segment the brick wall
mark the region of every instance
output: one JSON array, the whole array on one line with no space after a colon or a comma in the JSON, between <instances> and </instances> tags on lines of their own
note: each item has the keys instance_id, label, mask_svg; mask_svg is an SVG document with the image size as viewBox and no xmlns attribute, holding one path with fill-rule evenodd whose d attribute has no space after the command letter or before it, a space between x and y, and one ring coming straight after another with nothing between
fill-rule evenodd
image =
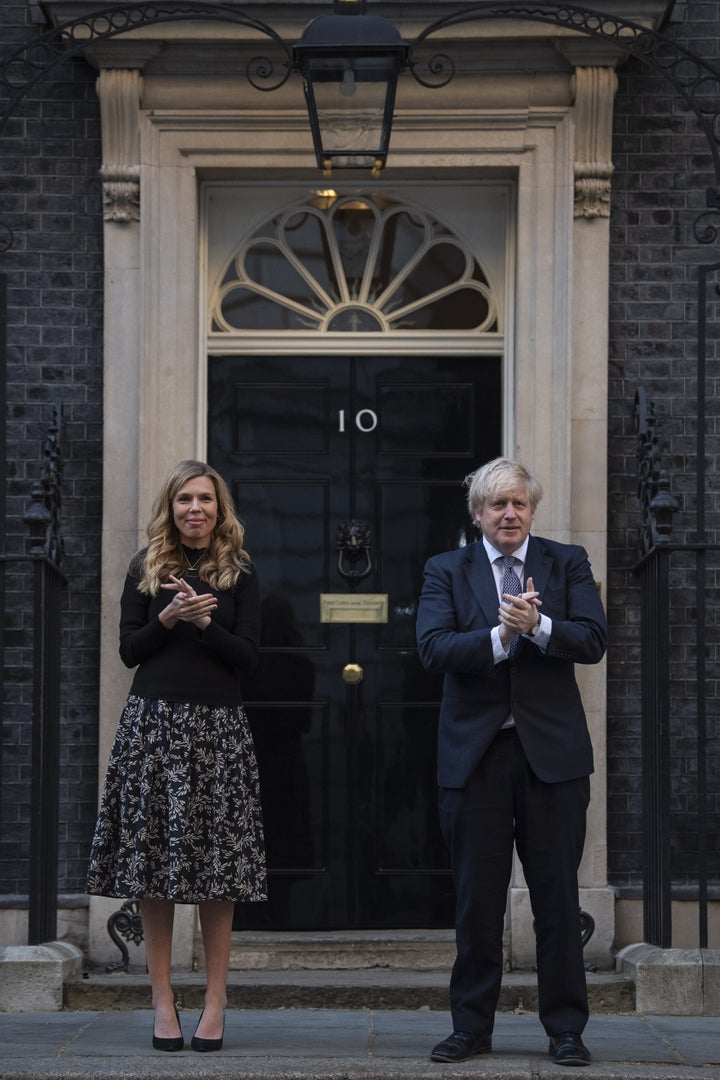
<instances>
[{"instance_id":1,"label":"brick wall","mask_svg":"<svg viewBox=\"0 0 720 1080\"><path fill-rule=\"evenodd\" d=\"M611 235L609 462L609 566L608 609L611 631L608 659L609 821L610 879L619 886L636 886L642 879L640 700L640 593L633 567L638 560L639 505L636 494L637 456L632 404L637 386L644 386L656 407L659 448L681 510L674 517L673 541L691 543L696 540L696 421L697 415L696 266L718 261L718 244L698 245L692 225L705 207L705 189L714 182L708 145L694 118L665 78L633 60L622 68L616 105ZM671 665L672 799L672 874L677 883L693 882L697 868L693 850L697 843L695 634L694 571L687 556L677 556L673 563ZM715 884L720 883L717 837L720 815L717 671L718 667L718 553L708 557L707 588L708 729L710 736L708 768L710 823L708 866ZM709 540L718 541L718 335L717 304L709 308L706 465L708 472L705 499ZM720 5L693 1L679 6L663 34L717 63Z\"/></svg>"},{"instance_id":2,"label":"brick wall","mask_svg":"<svg viewBox=\"0 0 720 1080\"><path fill-rule=\"evenodd\" d=\"M81 892L96 803L102 388L102 240L99 127L93 71L81 61L67 61L17 107L0 143L0 218L16 232L12 250L0 256L0 271L8 275L9 314L8 403L8 553L25 551L27 532L22 520L39 467L42 438L54 400L63 402L65 572L69 579L63 611L60 872L60 892ZM682 507L676 518L675 539L692 539L694 526L695 366L695 264L719 259L717 245L701 250L692 238L692 226L712 178L705 139L667 82L633 60L622 67L616 107L612 212L609 447L609 746L610 879L619 886L638 884L641 873L639 586L632 570L637 558L636 444L632 407L636 387L644 385L656 405L662 452ZM30 735L30 597L26 577L10 572L5 620L5 704L0 815L0 896L27 892ZM677 877L691 877L694 828L692 710L693 608L678 595L674 635L676 764L673 793ZM690 1L663 33L718 61L720 4ZM718 524L717 311L711 311L708 392L708 524L714 531ZM0 7L0 50L39 33L26 0L4 0ZM712 733L710 776L716 846L719 821L717 667L713 665L708 686ZM719 605L710 602L709 653L714 665ZM719 575L712 564L707 581L715 589Z\"/></svg>"},{"instance_id":3,"label":"brick wall","mask_svg":"<svg viewBox=\"0 0 720 1080\"><path fill-rule=\"evenodd\" d=\"M0 272L8 275L8 398L7 553L26 552L28 531L23 522L34 479L38 477L43 436L51 419L51 402L62 402L64 417L61 442L64 457L63 514L66 556L62 567L69 578L63 602L60 780L59 887L61 893L83 892L88 849L96 808L100 526L101 522L102 336L102 235L99 114L92 69L82 61L67 61L25 98L14 111L0 143L0 220L12 228L15 238L11 250L0 255ZM26 894L29 843L31 664L32 607L27 573L9 565L5 622L4 720L0 820L0 895ZM0 6L0 47L4 53L42 30L25 0L5 0Z\"/></svg>"}]
</instances>

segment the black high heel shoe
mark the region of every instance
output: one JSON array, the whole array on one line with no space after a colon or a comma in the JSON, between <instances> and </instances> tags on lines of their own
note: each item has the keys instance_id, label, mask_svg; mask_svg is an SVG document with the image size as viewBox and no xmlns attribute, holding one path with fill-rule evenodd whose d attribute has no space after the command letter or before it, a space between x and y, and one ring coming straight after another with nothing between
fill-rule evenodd
<instances>
[{"instance_id":1,"label":"black high heel shoe","mask_svg":"<svg viewBox=\"0 0 720 1080\"><path fill-rule=\"evenodd\" d=\"M153 1032L152 1044L154 1049L164 1051L181 1051L184 1047L184 1039L182 1035L182 1030L179 1037L167 1038L157 1037ZM176 1007L175 1012L179 1027L181 1026L179 1014Z\"/></svg>"},{"instance_id":2,"label":"black high heel shoe","mask_svg":"<svg viewBox=\"0 0 720 1080\"><path fill-rule=\"evenodd\" d=\"M191 1049L198 1052L208 1052L217 1051L222 1048L224 1035L224 1017L223 1019L223 1033L220 1038L214 1039L208 1039L200 1037L194 1034L191 1040ZM202 1019L202 1012L195 1031L199 1026Z\"/></svg>"}]
</instances>

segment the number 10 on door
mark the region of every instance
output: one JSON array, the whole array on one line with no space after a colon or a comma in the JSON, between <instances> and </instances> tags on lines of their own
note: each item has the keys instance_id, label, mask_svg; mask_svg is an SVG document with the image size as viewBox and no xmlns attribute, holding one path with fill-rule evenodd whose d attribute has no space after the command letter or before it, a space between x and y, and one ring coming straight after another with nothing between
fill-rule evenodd
<instances>
[{"instance_id":1,"label":"number 10 on door","mask_svg":"<svg viewBox=\"0 0 720 1080\"><path fill-rule=\"evenodd\" d=\"M365 408L360 410L355 414L354 423L358 430L364 433L369 433L376 429L378 422L378 417L374 410ZM338 429L340 433L346 433L346 410L341 408L338 412Z\"/></svg>"}]
</instances>

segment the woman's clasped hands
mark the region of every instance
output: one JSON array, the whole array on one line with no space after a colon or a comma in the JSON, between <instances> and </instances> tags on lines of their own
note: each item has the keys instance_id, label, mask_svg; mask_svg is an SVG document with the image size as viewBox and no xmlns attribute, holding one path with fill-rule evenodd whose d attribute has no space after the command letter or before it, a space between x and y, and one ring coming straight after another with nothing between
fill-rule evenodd
<instances>
[{"instance_id":1,"label":"woman's clasped hands","mask_svg":"<svg viewBox=\"0 0 720 1080\"><path fill-rule=\"evenodd\" d=\"M210 623L212 614L217 606L217 598L211 593L204 593L198 594L186 580L170 575L169 582L161 585L162 589L175 591L175 595L170 603L164 608L159 617L166 629L170 629L179 621L189 622L201 629L205 629Z\"/></svg>"}]
</instances>

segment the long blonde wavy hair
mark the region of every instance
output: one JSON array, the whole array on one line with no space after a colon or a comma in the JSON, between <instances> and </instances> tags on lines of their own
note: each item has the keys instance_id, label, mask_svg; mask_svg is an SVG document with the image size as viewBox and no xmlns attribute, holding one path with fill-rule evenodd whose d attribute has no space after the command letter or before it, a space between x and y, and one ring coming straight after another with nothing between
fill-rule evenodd
<instances>
[{"instance_id":1,"label":"long blonde wavy hair","mask_svg":"<svg viewBox=\"0 0 720 1080\"><path fill-rule=\"evenodd\" d=\"M233 588L241 573L250 573L251 559L244 547L244 528L237 515L232 497L225 482L219 474L206 463L194 460L185 460L178 463L169 474L153 506L153 515L147 529L148 547L136 555L130 570L139 577L138 590L144 594L154 596L158 594L161 585L169 580L170 575L181 576L185 569L185 560L179 534L174 522L173 505L175 498L185 484L198 477L209 477L214 485L217 501L217 520L206 556L199 571L199 577L217 591Z\"/></svg>"}]
</instances>

